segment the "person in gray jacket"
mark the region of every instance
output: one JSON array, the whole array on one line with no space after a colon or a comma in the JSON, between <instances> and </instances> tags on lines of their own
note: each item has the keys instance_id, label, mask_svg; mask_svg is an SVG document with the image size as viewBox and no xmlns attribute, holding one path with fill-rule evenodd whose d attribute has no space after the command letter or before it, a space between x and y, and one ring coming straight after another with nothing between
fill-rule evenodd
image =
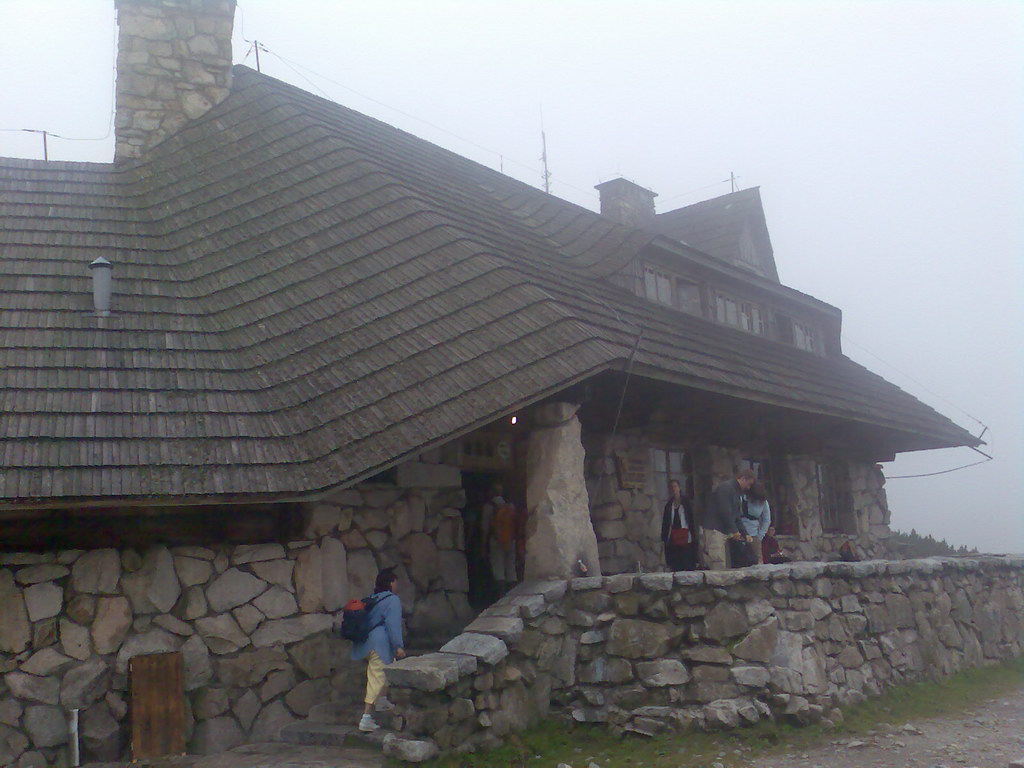
<instances>
[{"instance_id":1,"label":"person in gray jacket","mask_svg":"<svg viewBox=\"0 0 1024 768\"><path fill-rule=\"evenodd\" d=\"M756 476L752 470L747 469L737 472L733 478L723 481L714 487L708 501L702 539L702 557L706 568L714 570L723 569L729 567L726 552L728 538L742 538L737 522L743 512L745 494L756 480Z\"/></svg>"}]
</instances>

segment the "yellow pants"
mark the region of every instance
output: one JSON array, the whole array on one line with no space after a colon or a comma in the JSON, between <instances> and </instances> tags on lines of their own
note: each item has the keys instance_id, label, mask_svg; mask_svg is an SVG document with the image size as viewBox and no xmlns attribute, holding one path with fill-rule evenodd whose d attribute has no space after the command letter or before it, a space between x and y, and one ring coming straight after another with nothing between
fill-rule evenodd
<instances>
[{"instance_id":1,"label":"yellow pants","mask_svg":"<svg viewBox=\"0 0 1024 768\"><path fill-rule=\"evenodd\" d=\"M384 663L375 651L370 651L367 657L367 682L364 703L374 705L385 687L386 681L384 670Z\"/></svg>"}]
</instances>

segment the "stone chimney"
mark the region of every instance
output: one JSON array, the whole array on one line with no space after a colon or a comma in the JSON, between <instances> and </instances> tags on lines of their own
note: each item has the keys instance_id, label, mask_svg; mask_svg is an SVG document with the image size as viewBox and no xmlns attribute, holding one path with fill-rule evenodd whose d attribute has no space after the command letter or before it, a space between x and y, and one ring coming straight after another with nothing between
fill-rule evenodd
<instances>
[{"instance_id":1,"label":"stone chimney","mask_svg":"<svg viewBox=\"0 0 1024 768\"><path fill-rule=\"evenodd\" d=\"M657 194L623 178L618 178L596 185L600 198L600 213L622 224L637 227L648 226L655 218L654 199Z\"/></svg>"},{"instance_id":2,"label":"stone chimney","mask_svg":"<svg viewBox=\"0 0 1024 768\"><path fill-rule=\"evenodd\" d=\"M235 0L116 0L119 34L116 84L115 161L136 158L205 113L228 95L231 81L231 42Z\"/></svg>"}]
</instances>

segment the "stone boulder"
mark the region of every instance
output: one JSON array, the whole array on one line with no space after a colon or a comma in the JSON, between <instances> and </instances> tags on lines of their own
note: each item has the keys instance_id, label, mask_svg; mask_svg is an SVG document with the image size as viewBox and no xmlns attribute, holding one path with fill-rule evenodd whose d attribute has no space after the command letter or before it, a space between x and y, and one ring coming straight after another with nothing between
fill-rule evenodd
<instances>
[{"instance_id":1,"label":"stone boulder","mask_svg":"<svg viewBox=\"0 0 1024 768\"><path fill-rule=\"evenodd\" d=\"M741 606L730 603L720 603L711 609L705 616L705 634L709 639L720 643L730 638L746 633L750 627L746 613Z\"/></svg>"},{"instance_id":2,"label":"stone boulder","mask_svg":"<svg viewBox=\"0 0 1024 768\"><path fill-rule=\"evenodd\" d=\"M312 613L321 610L323 606L323 578L322 553L319 546L313 545L302 550L297 557L294 574L296 593L300 609L305 613Z\"/></svg>"},{"instance_id":3,"label":"stone boulder","mask_svg":"<svg viewBox=\"0 0 1024 768\"><path fill-rule=\"evenodd\" d=\"M348 580L349 594L359 599L372 593L378 569L377 563L372 552L366 549L360 549L353 551L348 551L347 559L348 563Z\"/></svg>"},{"instance_id":4,"label":"stone boulder","mask_svg":"<svg viewBox=\"0 0 1024 768\"><path fill-rule=\"evenodd\" d=\"M98 702L83 712L80 721L80 733L83 750L89 759L110 762L120 760L123 745L123 734L117 721L112 715L108 706L103 702Z\"/></svg>"},{"instance_id":5,"label":"stone boulder","mask_svg":"<svg viewBox=\"0 0 1024 768\"><path fill-rule=\"evenodd\" d=\"M68 726L66 714L60 707L44 705L34 705L26 708L23 719L25 728L33 745L38 749L53 747L66 743L68 736Z\"/></svg>"},{"instance_id":6,"label":"stone boulder","mask_svg":"<svg viewBox=\"0 0 1024 768\"><path fill-rule=\"evenodd\" d=\"M596 536L590 517L589 500L584 473L585 454L581 440L581 426L576 414L578 406L565 403L553 403L537 408L534 413L535 427L529 438L527 461L527 503L529 511L526 534L527 539L525 568L527 579L567 578L578 574L577 562L583 560L592 576L601 575Z\"/></svg>"},{"instance_id":7,"label":"stone boulder","mask_svg":"<svg viewBox=\"0 0 1024 768\"><path fill-rule=\"evenodd\" d=\"M206 596L210 609L216 613L224 613L236 607L249 602L267 590L269 585L261 579L236 568L230 568L216 578L206 591Z\"/></svg>"},{"instance_id":8,"label":"stone boulder","mask_svg":"<svg viewBox=\"0 0 1024 768\"><path fill-rule=\"evenodd\" d=\"M333 623L332 617L325 614L306 614L298 617L284 619L268 620L261 625L252 636L252 644L258 648L297 642L317 633L329 630Z\"/></svg>"},{"instance_id":9,"label":"stone boulder","mask_svg":"<svg viewBox=\"0 0 1024 768\"><path fill-rule=\"evenodd\" d=\"M218 754L230 750L244 742L245 737L235 719L228 715L203 720L196 725L190 745L190 751L199 754Z\"/></svg>"},{"instance_id":10,"label":"stone boulder","mask_svg":"<svg viewBox=\"0 0 1024 768\"><path fill-rule=\"evenodd\" d=\"M91 594L115 594L121 574L121 561L117 551L113 548L87 551L77 559L72 568L71 585L76 592Z\"/></svg>"},{"instance_id":11,"label":"stone boulder","mask_svg":"<svg viewBox=\"0 0 1024 768\"><path fill-rule=\"evenodd\" d=\"M488 635L466 632L455 637L439 649L443 653L464 654L473 656L482 662L491 665L496 664L503 659L508 656L509 651L505 643L496 637Z\"/></svg>"},{"instance_id":12,"label":"stone boulder","mask_svg":"<svg viewBox=\"0 0 1024 768\"><path fill-rule=\"evenodd\" d=\"M110 671L106 663L98 658L94 657L71 669L65 674L61 682L60 704L67 709L84 709L102 697L107 690Z\"/></svg>"},{"instance_id":13,"label":"stone boulder","mask_svg":"<svg viewBox=\"0 0 1024 768\"><path fill-rule=\"evenodd\" d=\"M249 644L249 638L245 635L232 615L228 613L198 619L195 623L196 629L202 637L210 651L216 654L227 654L240 650Z\"/></svg>"},{"instance_id":14,"label":"stone boulder","mask_svg":"<svg viewBox=\"0 0 1024 768\"><path fill-rule=\"evenodd\" d=\"M10 672L4 677L4 681L11 694L18 699L55 705L59 703L59 681L52 677L41 677L20 672Z\"/></svg>"},{"instance_id":15,"label":"stone boulder","mask_svg":"<svg viewBox=\"0 0 1024 768\"><path fill-rule=\"evenodd\" d=\"M184 556L174 556L174 562L175 570L181 585L185 588L204 584L209 580L213 572L212 564L208 560Z\"/></svg>"},{"instance_id":16,"label":"stone boulder","mask_svg":"<svg viewBox=\"0 0 1024 768\"><path fill-rule=\"evenodd\" d=\"M176 636L157 628L152 628L142 634L132 635L121 647L116 656L115 669L118 674L126 674L130 659L136 656L170 652L177 650L180 640Z\"/></svg>"},{"instance_id":17,"label":"stone boulder","mask_svg":"<svg viewBox=\"0 0 1024 768\"><path fill-rule=\"evenodd\" d=\"M284 698L285 704L298 717L307 717L311 708L318 703L329 701L332 690L329 680L323 678L314 680L305 680L290 690Z\"/></svg>"},{"instance_id":18,"label":"stone boulder","mask_svg":"<svg viewBox=\"0 0 1024 768\"><path fill-rule=\"evenodd\" d=\"M291 665L284 650L279 648L262 648L254 651L244 652L234 657L216 660L217 678L222 684L233 687L250 687L255 686L262 682L270 672L278 670L291 671Z\"/></svg>"},{"instance_id":19,"label":"stone boulder","mask_svg":"<svg viewBox=\"0 0 1024 768\"><path fill-rule=\"evenodd\" d=\"M298 612L299 607L292 593L279 586L273 586L254 600L253 605L260 610L267 619L276 619L291 616Z\"/></svg>"},{"instance_id":20,"label":"stone boulder","mask_svg":"<svg viewBox=\"0 0 1024 768\"><path fill-rule=\"evenodd\" d=\"M748 635L733 648L733 653L736 657L749 661L756 661L766 663L770 661L775 652L778 636L778 618L772 617L750 631Z\"/></svg>"},{"instance_id":21,"label":"stone boulder","mask_svg":"<svg viewBox=\"0 0 1024 768\"><path fill-rule=\"evenodd\" d=\"M56 580L65 576L70 572L68 568L62 565L54 564L41 564L20 569L16 573L16 580L19 584L28 585Z\"/></svg>"},{"instance_id":22,"label":"stone boulder","mask_svg":"<svg viewBox=\"0 0 1024 768\"><path fill-rule=\"evenodd\" d=\"M258 577L272 585L276 585L290 592L294 592L293 574L295 562L287 559L257 562L250 565L251 570Z\"/></svg>"},{"instance_id":23,"label":"stone boulder","mask_svg":"<svg viewBox=\"0 0 1024 768\"><path fill-rule=\"evenodd\" d=\"M92 624L91 632L93 643L97 653L101 655L113 653L119 648L132 624L132 611L129 601L124 597L104 597L97 600L95 618Z\"/></svg>"},{"instance_id":24,"label":"stone boulder","mask_svg":"<svg viewBox=\"0 0 1024 768\"><path fill-rule=\"evenodd\" d=\"M184 687L186 691L196 690L206 685L212 680L213 674L209 650L205 643L199 635L193 634L180 648L183 655L183 665Z\"/></svg>"},{"instance_id":25,"label":"stone boulder","mask_svg":"<svg viewBox=\"0 0 1024 768\"><path fill-rule=\"evenodd\" d=\"M38 622L58 615L63 605L63 589L57 584L50 582L33 584L24 590L24 600L30 622Z\"/></svg>"},{"instance_id":26,"label":"stone boulder","mask_svg":"<svg viewBox=\"0 0 1024 768\"><path fill-rule=\"evenodd\" d=\"M683 663L675 659L660 659L656 661L637 663L637 675L643 685L650 687L659 687L686 684L691 676Z\"/></svg>"},{"instance_id":27,"label":"stone boulder","mask_svg":"<svg viewBox=\"0 0 1024 768\"><path fill-rule=\"evenodd\" d=\"M426 534L419 532L408 534L399 544L399 551L411 579L418 589L422 592L427 592L432 581L440 576L440 561L437 548L432 538Z\"/></svg>"},{"instance_id":28,"label":"stone boulder","mask_svg":"<svg viewBox=\"0 0 1024 768\"><path fill-rule=\"evenodd\" d=\"M609 632L606 651L609 655L632 659L643 658L659 658L665 655L669 648L671 637L669 628L663 624L632 619L620 619L613 620Z\"/></svg>"},{"instance_id":29,"label":"stone boulder","mask_svg":"<svg viewBox=\"0 0 1024 768\"><path fill-rule=\"evenodd\" d=\"M281 701L274 701L261 711L254 724L250 736L250 741L277 741L279 731L285 726L297 720Z\"/></svg>"},{"instance_id":30,"label":"stone boulder","mask_svg":"<svg viewBox=\"0 0 1024 768\"><path fill-rule=\"evenodd\" d=\"M92 654L89 629L62 617L59 623L59 632L62 650L65 654L77 660L85 660Z\"/></svg>"},{"instance_id":31,"label":"stone boulder","mask_svg":"<svg viewBox=\"0 0 1024 768\"><path fill-rule=\"evenodd\" d=\"M321 573L322 601L324 609L328 612L338 612L348 599L348 576L347 553L341 541L334 538L324 538L320 544L321 560Z\"/></svg>"},{"instance_id":32,"label":"stone boulder","mask_svg":"<svg viewBox=\"0 0 1024 768\"><path fill-rule=\"evenodd\" d=\"M74 661L50 646L37 652L21 665L21 671L31 674L45 677L61 671Z\"/></svg>"},{"instance_id":33,"label":"stone boulder","mask_svg":"<svg viewBox=\"0 0 1024 768\"><path fill-rule=\"evenodd\" d=\"M424 762L438 755L439 751L437 744L429 740L419 740L403 737L393 733L388 733L385 737L383 743L383 753L387 756L406 762Z\"/></svg>"},{"instance_id":34,"label":"stone boulder","mask_svg":"<svg viewBox=\"0 0 1024 768\"><path fill-rule=\"evenodd\" d=\"M20 653L26 649L31 639L31 630L23 596L21 590L15 585L13 576L10 570L0 570L0 652L16 654Z\"/></svg>"},{"instance_id":35,"label":"stone boulder","mask_svg":"<svg viewBox=\"0 0 1024 768\"><path fill-rule=\"evenodd\" d=\"M273 543L266 544L242 545L236 546L231 556L231 564L236 565L275 560L285 557L285 550L281 544Z\"/></svg>"},{"instance_id":36,"label":"stone boulder","mask_svg":"<svg viewBox=\"0 0 1024 768\"><path fill-rule=\"evenodd\" d=\"M156 546L145 552L140 570L123 576L122 581L124 591L131 601L133 609L137 614L166 613L172 609L180 597L181 588L175 568L174 559L169 550L163 546Z\"/></svg>"}]
</instances>

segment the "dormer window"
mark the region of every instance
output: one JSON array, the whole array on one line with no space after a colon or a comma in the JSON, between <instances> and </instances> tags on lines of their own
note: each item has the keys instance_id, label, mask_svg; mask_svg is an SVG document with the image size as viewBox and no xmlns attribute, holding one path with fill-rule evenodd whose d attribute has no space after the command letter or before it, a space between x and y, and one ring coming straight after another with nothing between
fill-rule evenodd
<instances>
[{"instance_id":1,"label":"dormer window","mask_svg":"<svg viewBox=\"0 0 1024 768\"><path fill-rule=\"evenodd\" d=\"M716 318L720 323L759 335L764 335L764 329L763 312L760 306L754 303L740 300L720 292L716 292Z\"/></svg>"},{"instance_id":2,"label":"dormer window","mask_svg":"<svg viewBox=\"0 0 1024 768\"><path fill-rule=\"evenodd\" d=\"M666 273L647 267L644 270L644 276L645 294L648 299L672 306L674 306L672 287L673 278Z\"/></svg>"},{"instance_id":3,"label":"dormer window","mask_svg":"<svg viewBox=\"0 0 1024 768\"><path fill-rule=\"evenodd\" d=\"M817 334L814 328L801 322L793 321L793 343L797 348L813 352L817 352L818 348L817 343Z\"/></svg>"}]
</instances>

